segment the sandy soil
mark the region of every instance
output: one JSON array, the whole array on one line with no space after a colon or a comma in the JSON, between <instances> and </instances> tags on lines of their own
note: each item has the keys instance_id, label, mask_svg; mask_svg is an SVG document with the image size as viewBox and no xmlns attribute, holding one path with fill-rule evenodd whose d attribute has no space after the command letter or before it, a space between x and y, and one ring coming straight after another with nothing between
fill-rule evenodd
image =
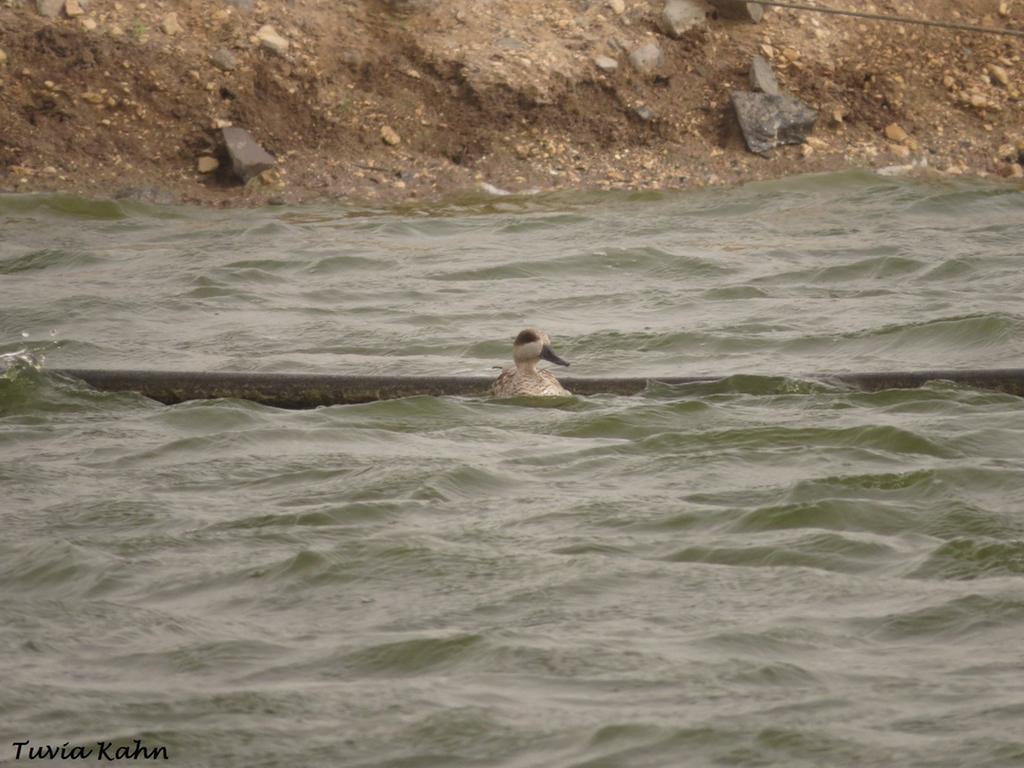
<instances>
[{"instance_id":1,"label":"sandy soil","mask_svg":"<svg viewBox=\"0 0 1024 768\"><path fill-rule=\"evenodd\" d=\"M425 200L487 185L507 190L684 188L851 167L924 166L940 173L1021 176L1023 40L769 9L760 24L714 18L677 41L658 31L663 0L293 0L287 3L254 0L70 1L55 19L42 16L34 0L0 0L0 190L65 190L103 197L124 194L153 199L240 206L338 196L364 201ZM820 111L820 120L806 145L778 149L768 159L747 152L736 125L728 94L747 85L750 60L758 52L771 60L783 88ZM1024 3L995 0L933 0L916 3L829 0L834 7L1024 29ZM277 159L277 169L244 186L231 174L219 131L225 125L246 127ZM665 59L658 71L643 75L630 65L628 52L646 40L658 43ZM273 51L256 36L266 24L288 41L287 51ZM606 74L593 61L600 54L618 60L618 71ZM215 157L220 168L205 174L196 169L200 157Z\"/></svg>"}]
</instances>

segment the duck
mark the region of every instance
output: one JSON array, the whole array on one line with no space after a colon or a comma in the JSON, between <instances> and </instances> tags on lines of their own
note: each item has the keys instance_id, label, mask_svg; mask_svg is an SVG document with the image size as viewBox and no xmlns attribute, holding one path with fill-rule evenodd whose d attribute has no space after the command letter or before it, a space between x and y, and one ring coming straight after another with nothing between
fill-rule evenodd
<instances>
[{"instance_id":1,"label":"duck","mask_svg":"<svg viewBox=\"0 0 1024 768\"><path fill-rule=\"evenodd\" d=\"M548 370L537 370L536 366L542 358L557 365L568 367L570 364L553 351L550 338L544 331L531 327L520 331L513 344L513 359L516 367L503 369L492 386L492 394L497 397L538 396L566 396L571 395Z\"/></svg>"}]
</instances>

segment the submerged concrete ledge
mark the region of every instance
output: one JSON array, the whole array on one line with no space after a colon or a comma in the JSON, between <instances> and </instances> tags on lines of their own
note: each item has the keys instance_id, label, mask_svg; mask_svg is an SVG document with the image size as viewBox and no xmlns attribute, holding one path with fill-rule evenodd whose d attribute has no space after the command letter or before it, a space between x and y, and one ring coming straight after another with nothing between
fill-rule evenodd
<instances>
[{"instance_id":1,"label":"submerged concrete ledge","mask_svg":"<svg viewBox=\"0 0 1024 768\"><path fill-rule=\"evenodd\" d=\"M81 369L53 369L50 373L80 380L100 390L134 392L166 404L174 404L192 400L224 398L242 399L281 408L301 409L340 404L351 404L414 396L487 396L494 377L416 376L376 376L333 374L302 374ZM1001 369L815 374L798 375L794 379L840 384L869 391L918 388L932 381L949 381L960 385L1024 396L1024 369ZM561 378L563 385L575 394L584 396L602 394L634 395L644 391L650 384L679 385L708 383L728 379L732 376L699 376L693 377L619 378ZM766 374L767 378L778 378L779 374Z\"/></svg>"}]
</instances>

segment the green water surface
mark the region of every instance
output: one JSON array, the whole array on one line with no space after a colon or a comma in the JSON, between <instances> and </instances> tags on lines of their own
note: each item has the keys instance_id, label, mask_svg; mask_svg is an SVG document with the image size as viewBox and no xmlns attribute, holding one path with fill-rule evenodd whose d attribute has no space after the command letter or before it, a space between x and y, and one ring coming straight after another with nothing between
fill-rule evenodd
<instances>
[{"instance_id":1,"label":"green water surface","mask_svg":"<svg viewBox=\"0 0 1024 768\"><path fill-rule=\"evenodd\" d=\"M1024 367L1024 194L1006 184L904 181L854 173L698 192L455 199L439 205L381 210L333 205L216 212L34 195L0 198L0 439L0 765L17 764L13 742L166 746L171 766L578 766L1024 766L1024 399L936 382L921 390L866 393L801 380L813 371ZM487 375L509 360L511 339L527 323L545 328L577 376L723 375L721 382L563 401L551 407L477 399L427 397L291 412L230 400L164 406L136 395L101 393L47 372L62 367Z\"/></svg>"}]
</instances>

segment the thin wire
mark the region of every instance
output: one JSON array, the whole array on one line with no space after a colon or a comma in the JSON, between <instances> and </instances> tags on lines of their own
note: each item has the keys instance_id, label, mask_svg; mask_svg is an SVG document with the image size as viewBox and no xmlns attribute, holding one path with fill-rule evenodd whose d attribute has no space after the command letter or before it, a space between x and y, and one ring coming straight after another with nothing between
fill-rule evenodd
<instances>
[{"instance_id":1,"label":"thin wire","mask_svg":"<svg viewBox=\"0 0 1024 768\"><path fill-rule=\"evenodd\" d=\"M969 32L1024 37L1024 31L958 23L879 14L865 12L840 10L832 8L785 2L781 2L777 0L760 0L758 4L768 6L820 13L861 18L879 21L944 28Z\"/></svg>"}]
</instances>

